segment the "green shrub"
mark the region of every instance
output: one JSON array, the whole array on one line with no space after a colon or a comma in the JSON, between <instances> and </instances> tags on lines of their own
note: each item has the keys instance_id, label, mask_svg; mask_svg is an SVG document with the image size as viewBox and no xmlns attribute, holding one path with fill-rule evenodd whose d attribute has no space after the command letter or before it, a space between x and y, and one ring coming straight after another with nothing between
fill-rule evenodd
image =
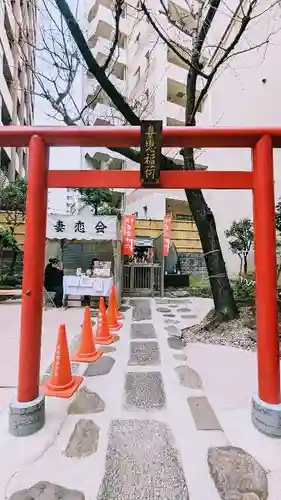
<instances>
[{"instance_id":1,"label":"green shrub","mask_svg":"<svg viewBox=\"0 0 281 500\"><path fill-rule=\"evenodd\" d=\"M255 282L253 278L247 276L247 278L240 277L236 282L233 287L234 297L237 300L241 300L254 299L255 297Z\"/></svg>"}]
</instances>

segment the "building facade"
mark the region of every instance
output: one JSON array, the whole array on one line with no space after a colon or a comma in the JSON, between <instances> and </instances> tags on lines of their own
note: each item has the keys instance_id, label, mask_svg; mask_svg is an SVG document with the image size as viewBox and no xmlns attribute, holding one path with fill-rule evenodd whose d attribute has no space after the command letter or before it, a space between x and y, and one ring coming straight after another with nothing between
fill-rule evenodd
<instances>
[{"instance_id":1,"label":"building facade","mask_svg":"<svg viewBox=\"0 0 281 500\"><path fill-rule=\"evenodd\" d=\"M34 0L0 0L0 110L1 114L0 121L1 125L29 125L33 123L34 109L34 84L35 50L36 12ZM27 155L25 148L0 148L0 168L3 179L14 180L17 176L25 177Z\"/></svg>"}]
</instances>

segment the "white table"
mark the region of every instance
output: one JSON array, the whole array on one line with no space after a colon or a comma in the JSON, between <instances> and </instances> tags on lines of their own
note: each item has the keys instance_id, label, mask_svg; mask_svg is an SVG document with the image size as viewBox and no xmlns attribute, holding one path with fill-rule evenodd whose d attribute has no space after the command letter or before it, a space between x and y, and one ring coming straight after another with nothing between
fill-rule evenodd
<instances>
[{"instance_id":1,"label":"white table","mask_svg":"<svg viewBox=\"0 0 281 500\"><path fill-rule=\"evenodd\" d=\"M98 277L90 278L86 276L79 276L81 277L66 275L63 279L63 286L64 302L67 306L68 296L101 296L108 297L110 290L114 283L113 277L104 278Z\"/></svg>"}]
</instances>

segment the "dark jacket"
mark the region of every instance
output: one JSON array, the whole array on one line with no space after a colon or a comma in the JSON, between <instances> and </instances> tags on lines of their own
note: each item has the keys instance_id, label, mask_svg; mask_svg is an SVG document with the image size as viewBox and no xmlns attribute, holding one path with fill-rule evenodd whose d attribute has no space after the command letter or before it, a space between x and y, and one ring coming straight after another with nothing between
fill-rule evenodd
<instances>
[{"instance_id":1,"label":"dark jacket","mask_svg":"<svg viewBox=\"0 0 281 500\"><path fill-rule=\"evenodd\" d=\"M54 267L50 263L45 267L45 272L44 285L47 291L51 291L55 287L62 287L63 285L63 271L60 270Z\"/></svg>"}]
</instances>

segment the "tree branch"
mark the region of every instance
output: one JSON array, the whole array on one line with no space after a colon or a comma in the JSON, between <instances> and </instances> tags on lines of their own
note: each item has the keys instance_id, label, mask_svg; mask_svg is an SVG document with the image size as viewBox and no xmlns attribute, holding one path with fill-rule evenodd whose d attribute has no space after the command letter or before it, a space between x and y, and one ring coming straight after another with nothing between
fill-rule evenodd
<instances>
[{"instance_id":1,"label":"tree branch","mask_svg":"<svg viewBox=\"0 0 281 500\"><path fill-rule=\"evenodd\" d=\"M141 1L141 7L151 25L157 33L160 38L181 60L195 71L201 76L205 79L207 79L207 75L201 70L201 65L196 66L192 63L191 59L189 59L183 56L176 48L173 42L166 37L163 33L158 27L156 23L153 19L146 6L144 1Z\"/></svg>"}]
</instances>

